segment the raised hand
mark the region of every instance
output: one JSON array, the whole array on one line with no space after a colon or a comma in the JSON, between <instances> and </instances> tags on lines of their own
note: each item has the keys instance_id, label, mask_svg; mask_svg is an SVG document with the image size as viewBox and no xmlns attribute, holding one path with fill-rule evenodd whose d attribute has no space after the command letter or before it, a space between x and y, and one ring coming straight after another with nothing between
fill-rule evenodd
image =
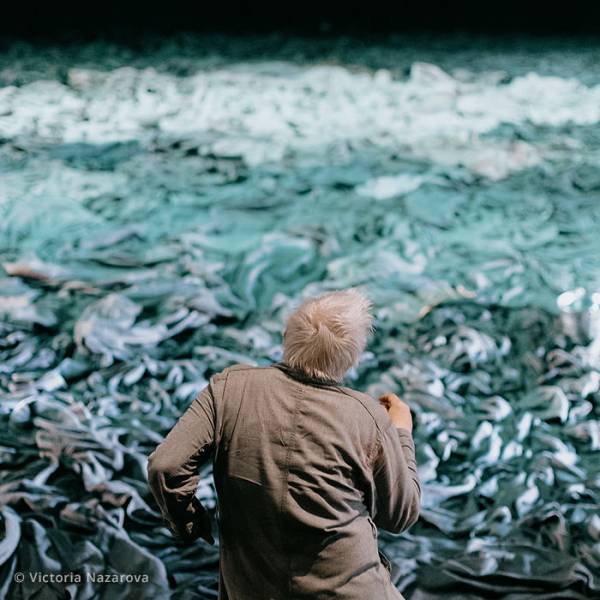
<instances>
[{"instance_id":1,"label":"raised hand","mask_svg":"<svg viewBox=\"0 0 600 600\"><path fill-rule=\"evenodd\" d=\"M380 404L386 409L391 420L396 427L404 428L412 432L412 418L409 406L396 395L392 393L388 393L381 396L379 399Z\"/></svg>"}]
</instances>

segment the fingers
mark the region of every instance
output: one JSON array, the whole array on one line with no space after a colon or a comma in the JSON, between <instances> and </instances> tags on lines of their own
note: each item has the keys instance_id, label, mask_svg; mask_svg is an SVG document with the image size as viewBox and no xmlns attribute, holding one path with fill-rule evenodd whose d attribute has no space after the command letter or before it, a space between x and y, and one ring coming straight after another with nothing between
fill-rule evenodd
<instances>
[{"instance_id":1,"label":"fingers","mask_svg":"<svg viewBox=\"0 0 600 600\"><path fill-rule=\"evenodd\" d=\"M392 401L390 397L390 394L384 394L386 395L382 395L379 399L379 403L383 406L388 410L388 412L391 407Z\"/></svg>"},{"instance_id":2,"label":"fingers","mask_svg":"<svg viewBox=\"0 0 600 600\"><path fill-rule=\"evenodd\" d=\"M379 402L385 407L389 410L392 406L398 404L398 403L403 404L401 400L396 394L390 393L386 393L379 397Z\"/></svg>"},{"instance_id":3,"label":"fingers","mask_svg":"<svg viewBox=\"0 0 600 600\"><path fill-rule=\"evenodd\" d=\"M398 427L402 427L412 431L412 417L410 411L410 407L395 394L391 393L386 393L379 397L379 402L387 411L391 421Z\"/></svg>"}]
</instances>

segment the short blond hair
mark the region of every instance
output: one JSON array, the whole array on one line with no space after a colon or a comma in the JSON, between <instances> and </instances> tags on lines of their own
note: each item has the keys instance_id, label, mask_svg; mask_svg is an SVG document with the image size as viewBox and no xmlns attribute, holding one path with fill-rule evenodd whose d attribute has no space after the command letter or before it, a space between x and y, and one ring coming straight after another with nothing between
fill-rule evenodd
<instances>
[{"instance_id":1,"label":"short blond hair","mask_svg":"<svg viewBox=\"0 0 600 600\"><path fill-rule=\"evenodd\" d=\"M346 290L331 292L318 297L305 300L288 318L284 334L283 347L283 362L313 378L341 381L348 370L357 364L366 346L369 337L373 330L372 305L365 293L355 287Z\"/></svg>"}]
</instances>

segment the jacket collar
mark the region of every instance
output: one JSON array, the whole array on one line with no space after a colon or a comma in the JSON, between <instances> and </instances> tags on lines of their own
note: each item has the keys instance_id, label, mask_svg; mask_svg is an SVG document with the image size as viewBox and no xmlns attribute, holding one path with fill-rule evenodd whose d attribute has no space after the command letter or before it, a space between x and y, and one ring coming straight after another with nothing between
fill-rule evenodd
<instances>
[{"instance_id":1,"label":"jacket collar","mask_svg":"<svg viewBox=\"0 0 600 600\"><path fill-rule=\"evenodd\" d=\"M312 377L300 370L296 369L281 361L282 362L273 363L272 366L277 368L296 380L310 385L321 386L332 386L336 387L340 385L340 382L329 379Z\"/></svg>"}]
</instances>

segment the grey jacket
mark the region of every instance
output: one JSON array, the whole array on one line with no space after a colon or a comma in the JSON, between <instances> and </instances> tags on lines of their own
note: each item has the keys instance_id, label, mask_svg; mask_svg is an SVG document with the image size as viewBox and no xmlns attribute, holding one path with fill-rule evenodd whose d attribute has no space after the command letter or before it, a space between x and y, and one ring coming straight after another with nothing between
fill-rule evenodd
<instances>
[{"instance_id":1,"label":"grey jacket","mask_svg":"<svg viewBox=\"0 0 600 600\"><path fill-rule=\"evenodd\" d=\"M282 364L267 367L233 366L214 376L148 459L149 486L172 532L180 539L191 540L200 537L213 544L209 515L194 495L200 466L212 457L215 483L218 497L220 566L219 600L375 600L402 599L378 553L377 527L398 534L418 520L421 489L417 475L413 440L408 430L394 427L382 405L366 394L322 380L307 379Z\"/></svg>"}]
</instances>

